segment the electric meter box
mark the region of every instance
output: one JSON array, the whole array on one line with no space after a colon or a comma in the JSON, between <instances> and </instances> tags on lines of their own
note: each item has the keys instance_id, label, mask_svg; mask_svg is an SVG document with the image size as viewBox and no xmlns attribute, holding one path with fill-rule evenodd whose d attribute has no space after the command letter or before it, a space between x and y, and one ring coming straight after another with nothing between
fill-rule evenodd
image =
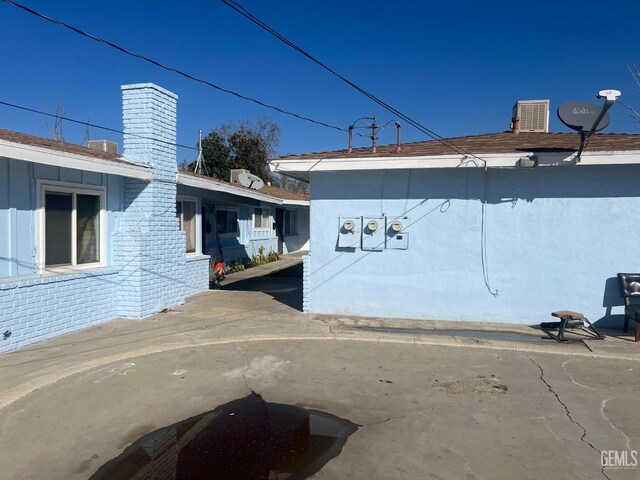
<instances>
[{"instance_id":1,"label":"electric meter box","mask_svg":"<svg viewBox=\"0 0 640 480\"><path fill-rule=\"evenodd\" d=\"M361 223L362 225L361 217L352 217L339 217L339 225L338 248L359 248L361 240Z\"/></svg>"},{"instance_id":2,"label":"electric meter box","mask_svg":"<svg viewBox=\"0 0 640 480\"><path fill-rule=\"evenodd\" d=\"M362 250L375 251L382 251L385 247L385 217L381 216L375 217L362 217Z\"/></svg>"},{"instance_id":3,"label":"electric meter box","mask_svg":"<svg viewBox=\"0 0 640 480\"><path fill-rule=\"evenodd\" d=\"M386 222L386 249L399 249L404 250L408 249L409 234L405 231L408 225L408 217L387 217Z\"/></svg>"}]
</instances>

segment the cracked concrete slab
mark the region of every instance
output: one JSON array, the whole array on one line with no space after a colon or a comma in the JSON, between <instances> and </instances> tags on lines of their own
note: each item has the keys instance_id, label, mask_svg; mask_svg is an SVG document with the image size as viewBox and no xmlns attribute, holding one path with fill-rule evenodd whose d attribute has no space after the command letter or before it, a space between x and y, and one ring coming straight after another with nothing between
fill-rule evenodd
<instances>
[{"instance_id":1,"label":"cracked concrete slab","mask_svg":"<svg viewBox=\"0 0 640 480\"><path fill-rule=\"evenodd\" d=\"M348 440L341 453L312 478L411 479L421 478L510 479L640 478L640 469L615 470L601 467L600 451L638 450L640 443L640 417L634 412L640 387L640 348L625 340L605 342L590 352L577 345L534 345L496 340L393 334L358 330L357 325L415 327L416 322L303 315L292 308L298 280L278 277L276 288L266 292L251 289L213 291L194 297L178 309L137 322L121 320L46 342L0 357L0 450L4 479L85 479L143 435L255 392L269 402L284 403L330 413L362 426ZM417 323L422 328L460 328L440 322ZM501 328L493 325L473 325L466 328ZM526 327L509 327L522 334Z\"/></svg>"}]
</instances>

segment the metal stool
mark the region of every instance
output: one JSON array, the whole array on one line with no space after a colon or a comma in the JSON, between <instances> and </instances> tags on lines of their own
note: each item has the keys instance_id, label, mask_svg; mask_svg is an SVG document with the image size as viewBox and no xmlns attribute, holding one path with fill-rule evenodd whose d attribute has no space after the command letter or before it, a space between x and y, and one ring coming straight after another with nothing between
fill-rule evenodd
<instances>
[{"instance_id":1,"label":"metal stool","mask_svg":"<svg viewBox=\"0 0 640 480\"><path fill-rule=\"evenodd\" d=\"M582 339L571 340L567 339L564 335L566 328L579 328L589 333L595 337L595 339L604 339L604 335L603 337L588 319L581 313L573 311L564 310L550 313L553 317L560 318L560 322L544 322L540 324L541 329L547 333L552 338L558 341L558 342L583 341ZM555 329L559 329L558 334L551 333L550 331ZM585 329L585 321L589 325Z\"/></svg>"}]
</instances>

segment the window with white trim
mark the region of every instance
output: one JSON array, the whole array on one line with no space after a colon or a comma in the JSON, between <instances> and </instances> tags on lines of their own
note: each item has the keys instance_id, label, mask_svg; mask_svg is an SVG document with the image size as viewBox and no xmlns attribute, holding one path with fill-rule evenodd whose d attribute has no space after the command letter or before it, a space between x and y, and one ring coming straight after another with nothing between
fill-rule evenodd
<instances>
[{"instance_id":1,"label":"window with white trim","mask_svg":"<svg viewBox=\"0 0 640 480\"><path fill-rule=\"evenodd\" d=\"M223 235L238 235L238 213L236 210L216 209L216 234Z\"/></svg>"},{"instance_id":2,"label":"window with white trim","mask_svg":"<svg viewBox=\"0 0 640 480\"><path fill-rule=\"evenodd\" d=\"M254 208L254 230L267 230L271 229L270 220L270 208Z\"/></svg>"},{"instance_id":3,"label":"window with white trim","mask_svg":"<svg viewBox=\"0 0 640 480\"><path fill-rule=\"evenodd\" d=\"M287 210L284 213L284 231L285 235L293 236L297 234L296 227L296 214L295 210L291 211Z\"/></svg>"},{"instance_id":4,"label":"window with white trim","mask_svg":"<svg viewBox=\"0 0 640 480\"><path fill-rule=\"evenodd\" d=\"M43 185L42 190L42 236L41 247L43 254L43 263L46 268L72 266L81 266L98 265L104 263L103 253L104 205L104 190L78 189L70 187L51 185Z\"/></svg>"},{"instance_id":5,"label":"window with white trim","mask_svg":"<svg viewBox=\"0 0 640 480\"><path fill-rule=\"evenodd\" d=\"M180 230L184 231L186 236L186 253L195 253L197 245L196 202L192 200L176 200L176 214L179 220L180 226Z\"/></svg>"}]
</instances>

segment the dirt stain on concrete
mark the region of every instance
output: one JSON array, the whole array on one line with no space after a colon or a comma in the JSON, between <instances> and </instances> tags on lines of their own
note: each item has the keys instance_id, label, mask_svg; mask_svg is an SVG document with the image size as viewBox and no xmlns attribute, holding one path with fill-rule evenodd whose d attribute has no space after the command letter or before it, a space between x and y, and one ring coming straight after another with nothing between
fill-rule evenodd
<instances>
[{"instance_id":1,"label":"dirt stain on concrete","mask_svg":"<svg viewBox=\"0 0 640 480\"><path fill-rule=\"evenodd\" d=\"M436 380L433 386L436 386L450 394L484 393L491 394L505 394L508 390L508 386L504 384L494 375L488 377L481 375L474 377L468 377L460 380L445 382L440 382Z\"/></svg>"}]
</instances>

